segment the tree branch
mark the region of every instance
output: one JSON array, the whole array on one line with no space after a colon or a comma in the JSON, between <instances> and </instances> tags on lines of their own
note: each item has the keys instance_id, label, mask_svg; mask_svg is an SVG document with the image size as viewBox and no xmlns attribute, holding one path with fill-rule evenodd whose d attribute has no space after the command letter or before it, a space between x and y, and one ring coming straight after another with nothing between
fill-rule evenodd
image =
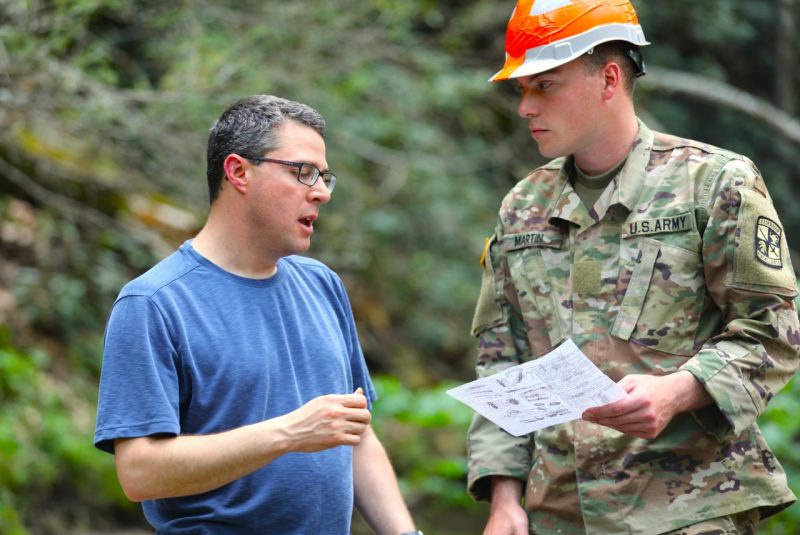
<instances>
[{"instance_id":1,"label":"tree branch","mask_svg":"<svg viewBox=\"0 0 800 535\"><path fill-rule=\"evenodd\" d=\"M135 226L124 225L111 217L92 207L46 188L32 179L5 158L0 157L0 173L7 179L40 203L61 213L68 220L80 220L87 224L97 227L113 228L118 233L129 235L141 243L146 244L159 254L165 255L172 249L158 234Z\"/></svg>"},{"instance_id":2,"label":"tree branch","mask_svg":"<svg viewBox=\"0 0 800 535\"><path fill-rule=\"evenodd\" d=\"M696 74L658 67L648 70L648 75L640 79L640 86L645 89L681 95L706 101L716 105L733 109L766 124L787 140L800 145L800 121L770 103L747 92L734 87L724 82Z\"/></svg>"}]
</instances>

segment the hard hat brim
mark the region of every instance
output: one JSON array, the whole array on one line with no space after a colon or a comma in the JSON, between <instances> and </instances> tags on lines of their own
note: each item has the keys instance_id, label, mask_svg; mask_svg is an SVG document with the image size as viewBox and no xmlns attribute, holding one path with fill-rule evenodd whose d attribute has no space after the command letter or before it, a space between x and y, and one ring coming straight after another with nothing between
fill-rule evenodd
<instances>
[{"instance_id":1,"label":"hard hat brim","mask_svg":"<svg viewBox=\"0 0 800 535\"><path fill-rule=\"evenodd\" d=\"M645 38L641 25L617 23L596 27L582 34L527 50L523 58L513 58L507 57L504 67L490 78L488 82L497 82L542 73L567 63L579 57L594 47L605 42L616 41L626 41L639 46L645 46L650 44Z\"/></svg>"}]
</instances>

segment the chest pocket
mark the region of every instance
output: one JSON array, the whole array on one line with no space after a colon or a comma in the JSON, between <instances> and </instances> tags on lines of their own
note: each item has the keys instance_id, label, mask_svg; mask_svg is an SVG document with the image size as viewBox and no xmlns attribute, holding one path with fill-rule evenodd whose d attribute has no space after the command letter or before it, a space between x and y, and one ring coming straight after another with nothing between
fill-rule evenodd
<instances>
[{"instance_id":1,"label":"chest pocket","mask_svg":"<svg viewBox=\"0 0 800 535\"><path fill-rule=\"evenodd\" d=\"M706 290L700 255L694 252L647 237L633 238L639 249L635 257L624 269L628 272L622 274L621 280L630 279L611 333L615 337L670 354L692 356L698 349L696 341L699 322Z\"/></svg>"},{"instance_id":2,"label":"chest pocket","mask_svg":"<svg viewBox=\"0 0 800 535\"><path fill-rule=\"evenodd\" d=\"M560 231L548 228L546 231L505 235L502 239L507 258L510 275L517 294L520 309L534 356L543 354L551 350L566 338L562 322L557 285L560 275L552 266L564 265L554 257L570 254L561 250L563 237ZM564 280L568 278L569 274L566 270L563 274Z\"/></svg>"}]
</instances>

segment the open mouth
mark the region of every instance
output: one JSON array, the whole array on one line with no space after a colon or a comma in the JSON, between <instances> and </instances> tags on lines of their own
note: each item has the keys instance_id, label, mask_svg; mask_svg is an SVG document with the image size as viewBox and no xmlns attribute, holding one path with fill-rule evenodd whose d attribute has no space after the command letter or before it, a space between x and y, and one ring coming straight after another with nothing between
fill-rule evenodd
<instances>
[{"instance_id":1,"label":"open mouth","mask_svg":"<svg viewBox=\"0 0 800 535\"><path fill-rule=\"evenodd\" d=\"M305 228L310 231L313 231L313 223L316 218L313 216L306 216L308 217L301 218L298 220L301 225Z\"/></svg>"}]
</instances>

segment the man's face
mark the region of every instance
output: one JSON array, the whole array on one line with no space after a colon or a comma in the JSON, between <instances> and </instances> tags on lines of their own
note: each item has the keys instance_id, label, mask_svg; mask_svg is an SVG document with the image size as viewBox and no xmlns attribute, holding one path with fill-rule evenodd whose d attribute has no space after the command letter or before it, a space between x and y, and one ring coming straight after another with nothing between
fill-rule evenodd
<instances>
[{"instance_id":1,"label":"man's face","mask_svg":"<svg viewBox=\"0 0 800 535\"><path fill-rule=\"evenodd\" d=\"M314 223L318 216L321 205L329 201L331 195L321 178L311 187L297 181L298 168L293 166L270 162L262 162L258 165L252 164L246 209L246 218L256 232L252 233L254 245L258 250L273 257L276 262L278 258L307 251L309 247ZM293 121L287 121L278 127L280 148L271 151L264 156L271 158L314 165L322 172L328 171L323 138L312 128Z\"/></svg>"},{"instance_id":2,"label":"man's face","mask_svg":"<svg viewBox=\"0 0 800 535\"><path fill-rule=\"evenodd\" d=\"M601 140L597 140L601 120L600 111L602 84L603 80L601 74L589 75L583 61L579 59L545 72L515 79L520 89L519 115L528 120L530 132L542 155L548 158L552 158L574 154L578 156L592 150Z\"/></svg>"}]
</instances>

